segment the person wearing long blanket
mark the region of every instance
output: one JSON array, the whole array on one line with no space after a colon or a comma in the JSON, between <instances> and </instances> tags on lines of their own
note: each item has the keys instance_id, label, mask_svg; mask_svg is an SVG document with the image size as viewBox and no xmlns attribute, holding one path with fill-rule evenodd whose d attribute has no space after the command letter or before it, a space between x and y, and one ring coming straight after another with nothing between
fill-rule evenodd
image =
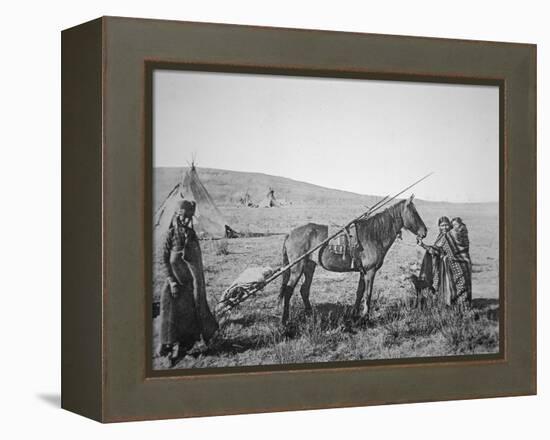
<instances>
[{"instance_id":1,"label":"person wearing long blanket","mask_svg":"<svg viewBox=\"0 0 550 440\"><path fill-rule=\"evenodd\" d=\"M432 246L425 245L420 238L418 242L426 251L421 266L419 278L426 281L434 290L444 304L453 305L458 303L470 305L472 298L472 284L471 280L472 266L469 251L469 240L467 228L459 217L454 218L452 224L448 217L443 216L438 220L439 234Z\"/></svg>"},{"instance_id":2,"label":"person wearing long blanket","mask_svg":"<svg viewBox=\"0 0 550 440\"><path fill-rule=\"evenodd\" d=\"M195 203L185 200L178 202L177 211L165 237L162 256L162 266L166 279L161 295L160 315L161 321L160 341L161 346L159 355L168 357L172 365L186 353L202 337L207 344L218 329L218 325L210 309L207 301L201 251L198 239L192 225L192 220L195 210Z\"/></svg>"}]
</instances>

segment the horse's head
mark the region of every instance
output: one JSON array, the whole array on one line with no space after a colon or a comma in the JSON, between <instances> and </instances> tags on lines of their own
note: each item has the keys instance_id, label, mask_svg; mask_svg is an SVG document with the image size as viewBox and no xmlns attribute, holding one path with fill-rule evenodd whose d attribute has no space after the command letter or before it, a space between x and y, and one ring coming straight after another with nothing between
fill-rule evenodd
<instances>
[{"instance_id":1,"label":"horse's head","mask_svg":"<svg viewBox=\"0 0 550 440\"><path fill-rule=\"evenodd\" d=\"M417 211L415 206L413 202L414 194L404 203L402 214L404 228L408 230L417 236L423 238L425 238L427 234L427 228L424 223Z\"/></svg>"}]
</instances>

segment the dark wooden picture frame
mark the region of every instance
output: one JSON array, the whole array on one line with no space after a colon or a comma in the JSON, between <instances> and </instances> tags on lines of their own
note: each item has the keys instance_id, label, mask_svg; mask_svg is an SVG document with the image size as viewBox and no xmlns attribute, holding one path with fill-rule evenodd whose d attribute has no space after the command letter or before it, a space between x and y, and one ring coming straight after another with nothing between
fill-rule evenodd
<instances>
[{"instance_id":1,"label":"dark wooden picture frame","mask_svg":"<svg viewBox=\"0 0 550 440\"><path fill-rule=\"evenodd\" d=\"M105 17L62 32L62 407L103 422L411 402L535 394L536 386L536 45L484 42L318 31ZM497 355L283 366L174 371L155 374L151 370L151 127L150 106L152 69L161 67L174 69L454 83L499 85L500 91L500 314L501 352Z\"/></svg>"}]
</instances>

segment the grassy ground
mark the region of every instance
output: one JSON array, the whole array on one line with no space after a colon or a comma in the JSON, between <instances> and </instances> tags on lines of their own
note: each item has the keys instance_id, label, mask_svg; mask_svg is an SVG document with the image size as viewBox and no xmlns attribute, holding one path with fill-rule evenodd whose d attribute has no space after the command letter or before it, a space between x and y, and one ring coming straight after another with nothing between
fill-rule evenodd
<instances>
[{"instance_id":1,"label":"grassy ground","mask_svg":"<svg viewBox=\"0 0 550 440\"><path fill-rule=\"evenodd\" d=\"M278 364L470 354L497 352L499 343L498 324L498 208L496 204L458 204L417 202L417 208L429 230L425 243L431 243L435 239L437 218L442 215L461 216L469 228L473 266L473 286L474 308L467 312L445 308L435 304L427 310L420 311L410 307L413 289L406 277L418 271L423 253L412 234L404 231L403 240L397 240L387 255L384 265L377 275L374 287L374 312L372 325L367 328L350 325L349 317L359 275L334 273L317 268L311 290L311 300L314 310L313 316L305 316L300 295L297 291L292 299L290 326L284 329L280 325L281 307L277 299L280 281L273 282L256 298L244 303L232 313L216 342L210 347L197 347L195 352L182 359L175 367L184 368ZM248 266L280 266L283 235L269 235L264 237L201 241L209 302L213 308L224 290ZM365 210L362 202L353 203L351 199L345 206L329 203L312 205L302 204L279 208L239 208L232 206L221 206L230 226L241 232L287 233L291 228L307 222L342 224ZM163 281L159 269L159 260L156 254L154 270L154 293L157 298ZM156 349L159 321L158 317L154 321L154 345ZM155 368L167 368L161 359L154 357Z\"/></svg>"}]
</instances>

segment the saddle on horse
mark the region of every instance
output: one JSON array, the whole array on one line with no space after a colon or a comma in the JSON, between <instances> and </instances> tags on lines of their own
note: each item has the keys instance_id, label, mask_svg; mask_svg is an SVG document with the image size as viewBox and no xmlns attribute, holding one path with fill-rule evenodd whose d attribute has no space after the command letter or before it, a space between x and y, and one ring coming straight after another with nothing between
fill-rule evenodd
<instances>
[{"instance_id":1,"label":"saddle on horse","mask_svg":"<svg viewBox=\"0 0 550 440\"><path fill-rule=\"evenodd\" d=\"M361 252L363 249L357 237L357 230L354 222L352 225L345 229L338 235L321 248L319 255L319 262L321 266L328 270L339 271L361 270Z\"/></svg>"}]
</instances>

